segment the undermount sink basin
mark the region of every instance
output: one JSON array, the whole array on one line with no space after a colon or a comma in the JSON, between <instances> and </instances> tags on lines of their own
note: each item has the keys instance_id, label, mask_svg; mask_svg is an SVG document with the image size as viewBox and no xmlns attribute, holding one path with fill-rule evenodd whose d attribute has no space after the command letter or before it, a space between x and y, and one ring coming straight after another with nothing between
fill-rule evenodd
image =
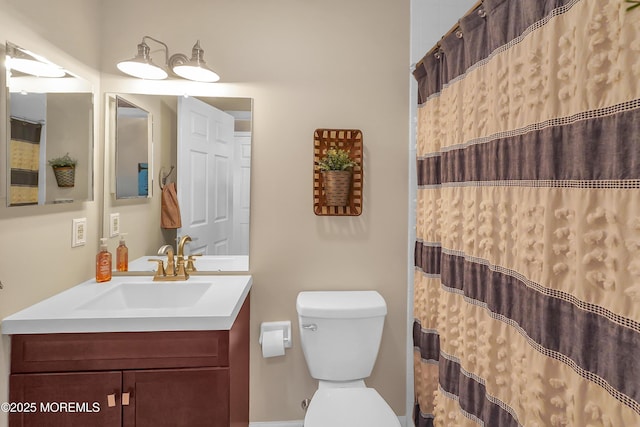
<instances>
[{"instance_id":1,"label":"undermount sink basin","mask_svg":"<svg viewBox=\"0 0 640 427\"><path fill-rule=\"evenodd\" d=\"M183 308L195 306L213 284L200 282L192 283L186 282L178 284L172 283L125 282L77 307L78 310L96 310L151 309Z\"/></svg>"}]
</instances>

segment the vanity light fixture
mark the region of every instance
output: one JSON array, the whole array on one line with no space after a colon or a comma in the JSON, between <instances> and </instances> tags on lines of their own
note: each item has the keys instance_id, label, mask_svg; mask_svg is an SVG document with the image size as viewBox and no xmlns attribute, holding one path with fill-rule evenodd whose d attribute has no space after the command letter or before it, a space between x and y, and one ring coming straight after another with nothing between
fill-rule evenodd
<instances>
[{"instance_id":1,"label":"vanity light fixture","mask_svg":"<svg viewBox=\"0 0 640 427\"><path fill-rule=\"evenodd\" d=\"M12 70L38 77L45 77L56 78L63 77L67 74L64 69L50 62L44 58L30 52L14 46L8 45L7 69Z\"/></svg>"},{"instance_id":2,"label":"vanity light fixture","mask_svg":"<svg viewBox=\"0 0 640 427\"><path fill-rule=\"evenodd\" d=\"M177 53L169 56L168 46L164 43L149 36L144 36L141 43L137 47L138 51L137 55L132 59L120 62L117 65L118 69L126 74L143 79L150 79L159 80L167 78L169 74L168 71L177 76L187 79L200 82L214 82L218 81L220 77L212 70L207 66L204 60L204 51L200 46L199 39L193 47L191 60L185 54ZM154 64L150 55L150 48L145 40L151 40L163 46L165 54L165 60L164 67Z\"/></svg>"},{"instance_id":3,"label":"vanity light fixture","mask_svg":"<svg viewBox=\"0 0 640 427\"><path fill-rule=\"evenodd\" d=\"M183 58L176 58L175 64L171 67L174 73L184 78L191 80L203 82L217 82L220 78L217 73L216 73L207 66L204 60L204 51L200 46L200 41L198 40L192 49L192 55L191 59L185 62L180 61Z\"/></svg>"},{"instance_id":4,"label":"vanity light fixture","mask_svg":"<svg viewBox=\"0 0 640 427\"><path fill-rule=\"evenodd\" d=\"M168 57L168 49L166 44L147 36L145 36L140 44L137 45L137 54L134 58L124 61L122 61L117 64L117 68L126 74L136 77L145 79L160 80L168 77L168 73L161 67L153 63L150 54L150 48L144 39L148 39L153 40L161 44L165 49L165 57ZM168 62L167 58L164 62Z\"/></svg>"}]
</instances>

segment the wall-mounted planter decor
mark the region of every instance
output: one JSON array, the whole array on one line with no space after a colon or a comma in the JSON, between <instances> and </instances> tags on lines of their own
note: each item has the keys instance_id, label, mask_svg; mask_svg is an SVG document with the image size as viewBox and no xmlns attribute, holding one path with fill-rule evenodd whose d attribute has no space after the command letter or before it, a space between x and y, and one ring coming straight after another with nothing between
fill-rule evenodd
<instances>
[{"instance_id":1,"label":"wall-mounted planter decor","mask_svg":"<svg viewBox=\"0 0 640 427\"><path fill-rule=\"evenodd\" d=\"M75 179L75 168L77 164L77 160L70 157L68 153L63 156L51 159L48 162L53 169L56 180L59 187L74 187Z\"/></svg>"},{"instance_id":2,"label":"wall-mounted planter decor","mask_svg":"<svg viewBox=\"0 0 640 427\"><path fill-rule=\"evenodd\" d=\"M363 144L362 131L355 129L316 129L314 135L314 211L317 216L359 216L362 212L363 178ZM325 164L327 154L334 157L328 161L350 162L353 167L348 167L345 171L339 170L331 170L323 171L321 165Z\"/></svg>"},{"instance_id":3,"label":"wall-mounted planter decor","mask_svg":"<svg viewBox=\"0 0 640 427\"><path fill-rule=\"evenodd\" d=\"M67 167L53 167L54 174L58 187L74 187L75 183L75 167L69 166Z\"/></svg>"}]
</instances>

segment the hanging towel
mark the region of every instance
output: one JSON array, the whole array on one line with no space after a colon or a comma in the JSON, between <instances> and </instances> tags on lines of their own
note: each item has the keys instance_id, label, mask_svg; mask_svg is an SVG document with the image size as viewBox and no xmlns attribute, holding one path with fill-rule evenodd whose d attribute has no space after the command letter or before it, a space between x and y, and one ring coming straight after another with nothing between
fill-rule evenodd
<instances>
[{"instance_id":1,"label":"hanging towel","mask_svg":"<svg viewBox=\"0 0 640 427\"><path fill-rule=\"evenodd\" d=\"M180 209L178 203L176 187L175 183L172 182L165 185L162 190L161 209L161 227L167 229L176 229L181 227L181 220Z\"/></svg>"}]
</instances>

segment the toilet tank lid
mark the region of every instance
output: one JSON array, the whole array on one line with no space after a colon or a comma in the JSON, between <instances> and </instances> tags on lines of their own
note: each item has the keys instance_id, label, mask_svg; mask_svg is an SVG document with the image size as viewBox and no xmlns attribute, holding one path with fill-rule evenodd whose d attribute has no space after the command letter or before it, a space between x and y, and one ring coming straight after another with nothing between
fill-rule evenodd
<instances>
[{"instance_id":1,"label":"toilet tank lid","mask_svg":"<svg viewBox=\"0 0 640 427\"><path fill-rule=\"evenodd\" d=\"M381 316L385 316L387 311L385 301L381 295L375 291L308 291L299 293L296 305L297 311L299 315L308 317L325 318L363 318Z\"/></svg>"}]
</instances>

